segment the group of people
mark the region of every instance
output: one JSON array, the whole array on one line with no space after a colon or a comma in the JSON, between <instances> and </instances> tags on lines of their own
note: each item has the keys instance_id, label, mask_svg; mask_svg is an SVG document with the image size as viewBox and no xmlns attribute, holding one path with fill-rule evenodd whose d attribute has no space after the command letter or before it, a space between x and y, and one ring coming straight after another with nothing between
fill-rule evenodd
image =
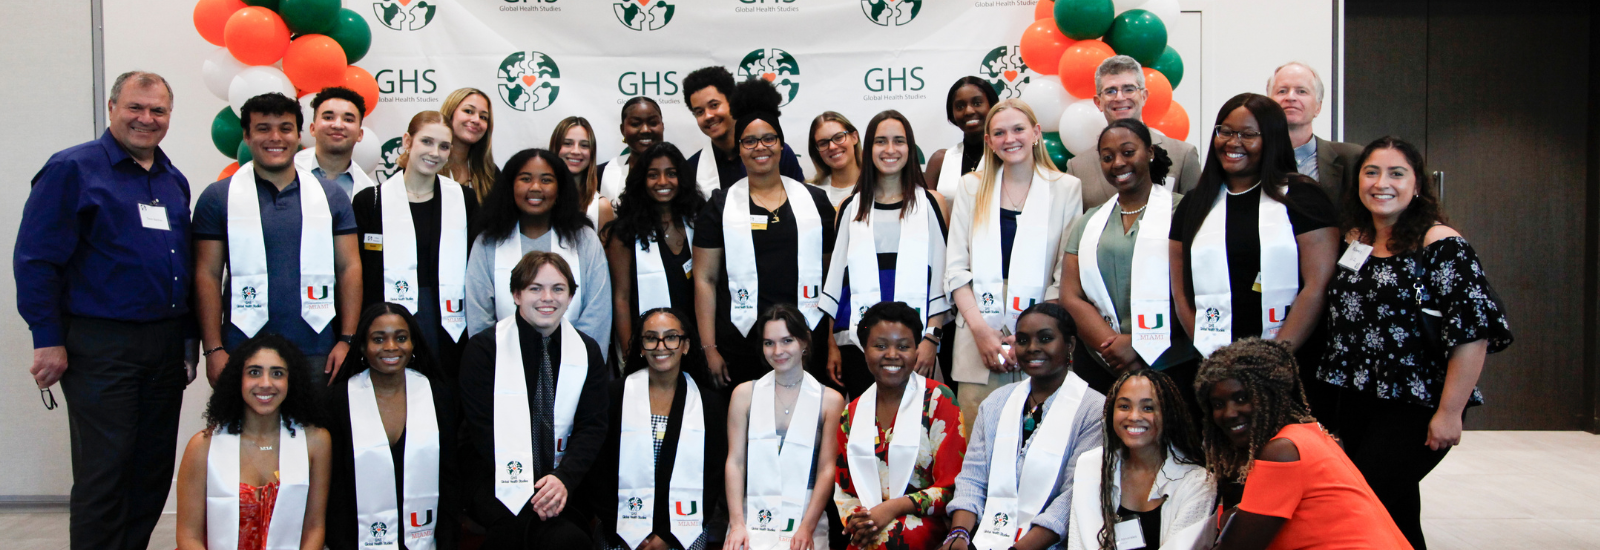
<instances>
[{"instance_id":1,"label":"group of people","mask_svg":"<svg viewBox=\"0 0 1600 550\"><path fill-rule=\"evenodd\" d=\"M33 375L42 392L60 380L73 429L72 547L144 548L171 480L180 394L202 360L213 389L203 431L190 438L177 472L178 548L456 548L468 539L484 548L705 549L1424 548L1417 485L1458 440L1485 356L1511 344L1505 313L1467 241L1448 226L1417 148L1393 136L1359 147L1313 136L1324 87L1310 67L1291 62L1270 75L1266 94L1238 94L1218 112L1207 156L1142 124L1144 76L1135 60L1116 55L1097 70L1095 101L1108 119L1096 152L1054 165L1032 109L973 76L955 82L945 104L963 139L919 165L913 123L894 109L875 114L862 133L839 112L817 115L803 139L817 176L807 182L778 118L781 95L765 80L738 82L721 66L685 76L683 97L710 144L690 157L663 139L661 106L645 96L622 105L623 155L599 164L591 122L570 116L555 127L548 148L527 148L494 165L490 98L470 87L410 119L399 174L377 183L350 159L367 104L343 87L318 91L309 114L279 93L250 98L238 113L252 160L190 201L189 183L159 148L173 107L172 91L158 74L134 71L117 78L108 103L110 128L100 139L57 153L34 178L14 254L20 309L34 336ZM296 151L305 116L316 147Z\"/></svg>"}]
</instances>

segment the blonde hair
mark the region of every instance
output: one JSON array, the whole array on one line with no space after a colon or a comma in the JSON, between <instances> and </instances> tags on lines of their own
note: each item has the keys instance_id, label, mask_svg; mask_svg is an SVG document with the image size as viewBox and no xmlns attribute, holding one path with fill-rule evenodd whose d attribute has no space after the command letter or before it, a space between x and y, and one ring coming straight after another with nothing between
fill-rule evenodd
<instances>
[{"instance_id":1,"label":"blonde hair","mask_svg":"<svg viewBox=\"0 0 1600 550\"><path fill-rule=\"evenodd\" d=\"M425 126L431 124L439 124L449 128L441 114L434 111L422 111L415 114L409 122L406 133L410 139L415 139L416 134ZM407 167L410 154L409 149L399 159L398 164L403 170Z\"/></svg>"},{"instance_id":2,"label":"blonde hair","mask_svg":"<svg viewBox=\"0 0 1600 550\"><path fill-rule=\"evenodd\" d=\"M984 124L985 130L983 168L980 175L980 185L975 198L973 217L973 225L977 226L986 222L994 186L998 184L998 175L1003 162L989 143L989 133L995 117L1001 112L1012 108L1023 113L1034 127L1038 127L1037 117L1029 105L1022 100L1013 98L1001 101L992 107L986 116ZM1047 175L1061 171L1053 163L1042 138L1033 143L1032 152L1034 163L1034 170Z\"/></svg>"},{"instance_id":3,"label":"blonde hair","mask_svg":"<svg viewBox=\"0 0 1600 550\"><path fill-rule=\"evenodd\" d=\"M585 211L593 200L598 190L596 162L597 158L596 135L591 125L583 116L569 116L557 124L550 138L549 150L559 155L566 134L574 127L582 127L587 134L590 144L588 150L590 155L589 166L584 171L584 177L580 180L579 190L580 198L579 203L580 209ZM620 199L620 197L609 197L615 199Z\"/></svg>"},{"instance_id":4,"label":"blonde hair","mask_svg":"<svg viewBox=\"0 0 1600 550\"><path fill-rule=\"evenodd\" d=\"M478 142L471 145L468 151L466 167L468 173L466 178L457 178L459 183L465 184L473 189L481 204L495 180L499 169L494 163L492 151L492 135L494 127L494 118L491 98L479 89L467 87L455 90L444 100L439 112L448 127L459 105L474 94L484 98L487 113L489 114L487 128L482 138ZM444 171L454 177L457 167L448 163Z\"/></svg>"}]
</instances>

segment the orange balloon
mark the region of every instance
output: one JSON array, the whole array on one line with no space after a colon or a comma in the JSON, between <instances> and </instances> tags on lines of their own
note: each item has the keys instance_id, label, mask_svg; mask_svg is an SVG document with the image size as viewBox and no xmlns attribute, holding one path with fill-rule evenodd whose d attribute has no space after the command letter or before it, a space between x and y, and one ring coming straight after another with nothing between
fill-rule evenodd
<instances>
[{"instance_id":1,"label":"orange balloon","mask_svg":"<svg viewBox=\"0 0 1600 550\"><path fill-rule=\"evenodd\" d=\"M1036 21L1025 30L1020 41L1020 54L1024 63L1035 72L1044 75L1055 74L1056 64L1064 50L1076 42L1061 33L1052 19L1044 19Z\"/></svg>"},{"instance_id":2,"label":"orange balloon","mask_svg":"<svg viewBox=\"0 0 1600 550\"><path fill-rule=\"evenodd\" d=\"M1149 127L1159 131L1170 138L1182 141L1186 140L1190 127L1190 121L1188 113L1178 102L1173 101L1163 116L1158 121L1146 115L1145 120L1149 123Z\"/></svg>"},{"instance_id":3,"label":"orange balloon","mask_svg":"<svg viewBox=\"0 0 1600 550\"><path fill-rule=\"evenodd\" d=\"M282 58L289 45L290 35L288 28L280 16L268 8L257 6L250 6L239 10L229 16L224 28L224 43L235 58L246 65L270 65Z\"/></svg>"},{"instance_id":4,"label":"orange balloon","mask_svg":"<svg viewBox=\"0 0 1600 550\"><path fill-rule=\"evenodd\" d=\"M1060 55L1058 66L1058 74L1064 88L1075 98L1092 98L1096 93L1094 77L1096 71L1101 63L1106 59L1116 55L1113 49L1097 38L1075 42Z\"/></svg>"},{"instance_id":5,"label":"orange balloon","mask_svg":"<svg viewBox=\"0 0 1600 550\"><path fill-rule=\"evenodd\" d=\"M231 178L240 167L239 163L235 161L226 166L218 175L215 181L222 181Z\"/></svg>"},{"instance_id":6,"label":"orange balloon","mask_svg":"<svg viewBox=\"0 0 1600 550\"><path fill-rule=\"evenodd\" d=\"M195 6L193 13L193 21L197 31L206 41L218 46L225 46L224 31L226 23L230 16L237 11L246 7L245 3L240 0L199 0Z\"/></svg>"},{"instance_id":7,"label":"orange balloon","mask_svg":"<svg viewBox=\"0 0 1600 550\"><path fill-rule=\"evenodd\" d=\"M1160 119L1174 102L1172 97L1173 91L1172 85L1163 73L1150 68L1144 68L1143 72L1145 77L1148 94L1148 99L1142 112L1144 119Z\"/></svg>"},{"instance_id":8,"label":"orange balloon","mask_svg":"<svg viewBox=\"0 0 1600 550\"><path fill-rule=\"evenodd\" d=\"M374 77L363 68L355 66L349 66L344 69L343 87L352 90L362 97L365 103L363 118L371 113L378 104L380 99L378 85Z\"/></svg>"},{"instance_id":9,"label":"orange balloon","mask_svg":"<svg viewBox=\"0 0 1600 550\"><path fill-rule=\"evenodd\" d=\"M285 74L298 89L321 91L324 88L343 84L346 64L343 48L333 39L327 36L318 34L301 35L292 41L283 55L283 70Z\"/></svg>"},{"instance_id":10,"label":"orange balloon","mask_svg":"<svg viewBox=\"0 0 1600 550\"><path fill-rule=\"evenodd\" d=\"M1054 10L1055 0L1038 0L1035 7L1035 12L1034 16L1036 21L1040 20L1049 19L1053 21L1054 17Z\"/></svg>"}]
</instances>

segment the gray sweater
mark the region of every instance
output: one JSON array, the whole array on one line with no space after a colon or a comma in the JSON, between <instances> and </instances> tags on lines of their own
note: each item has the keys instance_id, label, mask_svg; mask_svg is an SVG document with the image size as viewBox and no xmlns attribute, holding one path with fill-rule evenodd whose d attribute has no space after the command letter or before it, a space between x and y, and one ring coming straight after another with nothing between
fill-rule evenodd
<instances>
[{"instance_id":1,"label":"gray sweater","mask_svg":"<svg viewBox=\"0 0 1600 550\"><path fill-rule=\"evenodd\" d=\"M608 357L613 314L608 262L601 244L594 230L584 226L578 239L579 270L575 275L578 280L578 290L581 295L581 308L568 317L576 329L594 339L599 345L603 356ZM493 326L499 320L496 315L496 291L494 279L495 246L500 242L485 243L485 236L480 235L473 243L469 255L466 274L466 311L469 334L474 335ZM519 232L514 235L521 240L523 253L534 251L551 251L556 232L552 230L536 239L529 238Z\"/></svg>"}]
</instances>

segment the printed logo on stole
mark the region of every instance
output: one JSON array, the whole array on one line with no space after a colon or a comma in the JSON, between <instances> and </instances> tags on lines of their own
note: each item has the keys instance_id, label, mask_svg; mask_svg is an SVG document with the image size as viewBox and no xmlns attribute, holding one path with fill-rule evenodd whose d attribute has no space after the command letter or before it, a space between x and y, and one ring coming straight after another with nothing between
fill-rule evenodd
<instances>
[{"instance_id":1,"label":"printed logo on stole","mask_svg":"<svg viewBox=\"0 0 1600 550\"><path fill-rule=\"evenodd\" d=\"M800 77L801 69L795 57L784 50L773 48L751 50L738 64L736 76L745 80L760 78L772 82L785 99L779 106L786 106L796 98L800 90Z\"/></svg>"},{"instance_id":2,"label":"printed logo on stole","mask_svg":"<svg viewBox=\"0 0 1600 550\"><path fill-rule=\"evenodd\" d=\"M923 0L861 0L861 4L864 15L873 22L881 26L899 26L908 24L916 18L922 8Z\"/></svg>"},{"instance_id":3,"label":"printed logo on stole","mask_svg":"<svg viewBox=\"0 0 1600 550\"><path fill-rule=\"evenodd\" d=\"M461 313L463 306L463 299L447 299L444 303L444 313Z\"/></svg>"},{"instance_id":4,"label":"printed logo on stole","mask_svg":"<svg viewBox=\"0 0 1600 550\"><path fill-rule=\"evenodd\" d=\"M698 501L674 501L674 514L680 516L695 516L698 512ZM689 504L687 513L684 510L684 506L685 502Z\"/></svg>"},{"instance_id":5,"label":"printed logo on stole","mask_svg":"<svg viewBox=\"0 0 1600 550\"><path fill-rule=\"evenodd\" d=\"M1154 326L1148 326L1146 315L1140 313L1137 317L1137 324L1140 329L1149 330L1156 330L1164 327L1164 314L1158 314L1160 313L1154 315L1155 322Z\"/></svg>"},{"instance_id":6,"label":"printed logo on stole","mask_svg":"<svg viewBox=\"0 0 1600 550\"><path fill-rule=\"evenodd\" d=\"M374 538L382 538L387 536L388 530L388 526L383 522L375 522L370 525L369 531Z\"/></svg>"},{"instance_id":7,"label":"printed logo on stole","mask_svg":"<svg viewBox=\"0 0 1600 550\"><path fill-rule=\"evenodd\" d=\"M1284 308L1280 307L1275 307L1273 308L1269 308L1267 317L1269 322L1276 323L1281 323L1285 321L1286 315Z\"/></svg>"},{"instance_id":8,"label":"printed logo on stole","mask_svg":"<svg viewBox=\"0 0 1600 550\"><path fill-rule=\"evenodd\" d=\"M432 524L434 520L434 511L430 509L421 513L425 514L422 519L419 519L419 512L411 512L409 516L410 526L415 527L423 527Z\"/></svg>"},{"instance_id":9,"label":"printed logo on stole","mask_svg":"<svg viewBox=\"0 0 1600 550\"><path fill-rule=\"evenodd\" d=\"M524 470L521 462L513 460L507 463L506 467L508 474L512 479L509 481L521 481L520 478Z\"/></svg>"},{"instance_id":10,"label":"printed logo on stole","mask_svg":"<svg viewBox=\"0 0 1600 550\"><path fill-rule=\"evenodd\" d=\"M1012 303L1013 311L1019 313L1034 305L1038 301L1035 299L1029 298L1026 305L1022 304L1022 297L1012 297Z\"/></svg>"},{"instance_id":11,"label":"printed logo on stole","mask_svg":"<svg viewBox=\"0 0 1600 550\"><path fill-rule=\"evenodd\" d=\"M805 299L812 300L817 299L820 293L818 285L801 285L801 297Z\"/></svg>"},{"instance_id":12,"label":"printed logo on stole","mask_svg":"<svg viewBox=\"0 0 1600 550\"><path fill-rule=\"evenodd\" d=\"M250 286L244 286L240 291L242 302L238 307L254 309L260 308L262 304L256 301L258 294L257 288Z\"/></svg>"},{"instance_id":13,"label":"printed logo on stole","mask_svg":"<svg viewBox=\"0 0 1600 550\"><path fill-rule=\"evenodd\" d=\"M1215 308L1207 308L1204 313L1201 325L1199 330L1220 332L1222 328L1220 325L1221 314L1219 309Z\"/></svg>"},{"instance_id":14,"label":"printed logo on stole","mask_svg":"<svg viewBox=\"0 0 1600 550\"><path fill-rule=\"evenodd\" d=\"M733 298L735 302L735 306L743 308L750 307L749 303L750 295L747 289L740 288L733 293Z\"/></svg>"},{"instance_id":15,"label":"printed logo on stole","mask_svg":"<svg viewBox=\"0 0 1600 550\"><path fill-rule=\"evenodd\" d=\"M496 87L504 104L517 111L540 111L548 108L554 104L560 93L561 72L555 60L546 54L536 51L519 51L509 54L499 65L496 77L500 81Z\"/></svg>"},{"instance_id":16,"label":"printed logo on stole","mask_svg":"<svg viewBox=\"0 0 1600 550\"><path fill-rule=\"evenodd\" d=\"M984 307L988 307L993 305L995 301L994 294L987 292L982 293L980 298L981 302Z\"/></svg>"},{"instance_id":17,"label":"printed logo on stole","mask_svg":"<svg viewBox=\"0 0 1600 550\"><path fill-rule=\"evenodd\" d=\"M330 294L330 289L328 285L312 285L306 287L307 294L306 297L311 300L316 301L320 301L328 299ZM320 297L318 294L318 290L320 287Z\"/></svg>"},{"instance_id":18,"label":"printed logo on stole","mask_svg":"<svg viewBox=\"0 0 1600 550\"><path fill-rule=\"evenodd\" d=\"M427 0L380 0L373 3L374 14L380 23L391 29L399 31L415 31L427 26L433 19L436 14L437 7L434 3Z\"/></svg>"},{"instance_id":19,"label":"printed logo on stole","mask_svg":"<svg viewBox=\"0 0 1600 550\"><path fill-rule=\"evenodd\" d=\"M613 4L613 12L619 22L631 29L637 31L654 31L665 27L673 18L676 9L674 5L661 0L626 0Z\"/></svg>"},{"instance_id":20,"label":"printed logo on stole","mask_svg":"<svg viewBox=\"0 0 1600 550\"><path fill-rule=\"evenodd\" d=\"M990 51L979 65L979 74L987 80L1001 99L1018 98L1032 78L1027 74L1028 68L1020 56L1020 46L1000 46Z\"/></svg>"},{"instance_id":21,"label":"printed logo on stole","mask_svg":"<svg viewBox=\"0 0 1600 550\"><path fill-rule=\"evenodd\" d=\"M394 282L394 286L396 290L397 299L404 300L408 300L409 298L407 294L409 290L409 282L402 280Z\"/></svg>"}]
</instances>

